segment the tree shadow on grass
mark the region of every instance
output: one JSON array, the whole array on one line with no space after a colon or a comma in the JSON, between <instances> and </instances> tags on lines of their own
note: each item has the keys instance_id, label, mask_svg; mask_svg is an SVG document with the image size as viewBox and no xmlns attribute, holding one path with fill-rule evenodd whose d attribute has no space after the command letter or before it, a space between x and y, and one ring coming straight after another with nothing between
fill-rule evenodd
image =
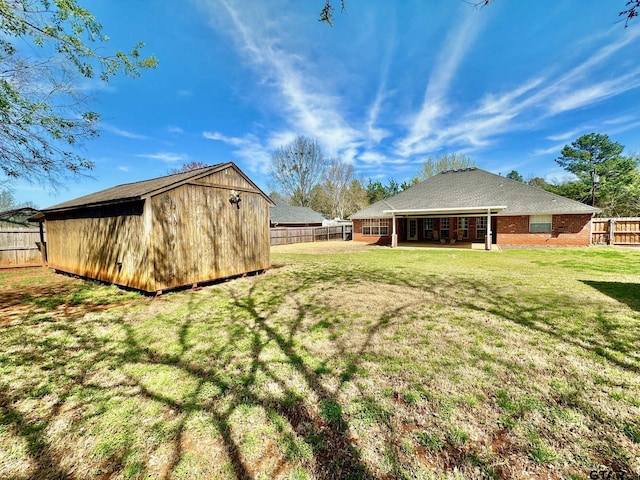
<instances>
[{"instance_id":1,"label":"tree shadow on grass","mask_svg":"<svg viewBox=\"0 0 640 480\"><path fill-rule=\"evenodd\" d=\"M441 291L458 299L456 305L489 314L606 358L614 364L635 372L640 359L636 357L636 336L614 320L607 320L608 311L594 309L593 321L597 322L598 338L592 338L589 330L581 331L580 326L558 325L551 313L559 309L565 314L580 307L579 301L562 294L551 296L541 293L507 293L483 281L458 278L450 282L445 278L388 273L381 281L379 270L365 266L349 270L339 266L330 266L321 272L322 280L337 289L366 282L411 288L416 301L376 312L361 340L355 343L339 329L349 323L341 319L336 323L317 307L321 299L308 299L310 287L318 282L317 272L297 271L285 278L257 278L249 285L230 284L210 292L187 293L189 301L170 326L173 342L154 343L136 323L124 318L110 319L122 337L115 344L97 334L91 326L68 320L52 326L78 340L76 347L51 342L29 350L34 356L11 357L25 365L45 362L46 353L56 356L62 367L77 370L67 388L98 389L108 395L115 389L134 400L147 400L177 414L172 424L171 451L159 478L178 477L186 450L185 443L190 416L204 414L214 428L233 476L245 480L257 475L255 464L243 454L236 423L243 407L259 407L267 416L283 419L288 430L279 432L282 450L295 451L298 437L312 448L311 459L303 461L317 479L394 477L408 461L398 447L399 433L380 404L366 392L361 391L356 403L373 416L390 457L391 473L380 473L376 464L365 458L352 434L354 430L341 393L345 385L356 376L381 335L414 306L425 302L421 292L439 296ZM12 404L23 391L0 395L0 410L17 435L22 436L30 446L27 450L35 463L34 478L66 478L72 475L61 466L38 426L32 426ZM175 396L127 368L134 364L151 377L155 368L176 371L188 377L194 386ZM305 342L312 328L321 323L340 366L333 373L315 361L334 359L313 353ZM103 361L111 369L125 372L126 381L119 385L102 385L85 381L83 372L91 371L96 361ZM139 448L133 443L113 452L105 461L113 465L107 473L114 475L123 473L129 448ZM206 358L197 352L195 330L204 327L218 331L221 340L199 346L206 348ZM283 453L271 475L276 475L296 464ZM49 425L67 398L64 388L45 425ZM203 399L204 387L214 385L221 395ZM76 360L73 348L92 353ZM498 364L504 360L486 355L486 361ZM264 387L267 382L277 387L279 395ZM451 469L464 460L451 456ZM146 461L143 469L151 473L154 469ZM589 415L588 404L577 406ZM467 300L459 301L462 292Z\"/></svg>"},{"instance_id":2,"label":"tree shadow on grass","mask_svg":"<svg viewBox=\"0 0 640 480\"><path fill-rule=\"evenodd\" d=\"M624 303L637 312L640 312L640 283L613 282L603 281L599 281L583 280L582 283L589 286L610 297L622 303Z\"/></svg>"}]
</instances>

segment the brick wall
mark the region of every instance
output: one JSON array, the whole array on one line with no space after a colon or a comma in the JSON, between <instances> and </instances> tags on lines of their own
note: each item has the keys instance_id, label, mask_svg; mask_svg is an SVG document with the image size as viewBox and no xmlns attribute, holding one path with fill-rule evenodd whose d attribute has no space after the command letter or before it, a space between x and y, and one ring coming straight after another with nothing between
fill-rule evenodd
<instances>
[{"instance_id":1,"label":"brick wall","mask_svg":"<svg viewBox=\"0 0 640 480\"><path fill-rule=\"evenodd\" d=\"M365 235L362 234L362 225L363 223L361 219L353 219L353 240L358 241L370 243L386 244L391 245L391 236L392 230L391 221L389 221L389 235L385 236L381 236ZM400 219L396 219L396 233L398 234L398 238L400 238L401 230L400 231L401 225Z\"/></svg>"},{"instance_id":2,"label":"brick wall","mask_svg":"<svg viewBox=\"0 0 640 480\"><path fill-rule=\"evenodd\" d=\"M497 243L501 245L536 245L559 246L584 246L589 245L591 241L590 228L591 214L582 214L578 215L552 215L552 232L534 233L529 232L529 216L497 216Z\"/></svg>"}]
</instances>

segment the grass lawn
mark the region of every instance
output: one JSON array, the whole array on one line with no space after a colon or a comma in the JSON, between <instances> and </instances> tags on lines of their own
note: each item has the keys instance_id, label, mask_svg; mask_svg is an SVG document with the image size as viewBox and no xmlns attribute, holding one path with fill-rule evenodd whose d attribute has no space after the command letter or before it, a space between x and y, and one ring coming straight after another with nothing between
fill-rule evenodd
<instances>
[{"instance_id":1,"label":"grass lawn","mask_svg":"<svg viewBox=\"0 0 640 480\"><path fill-rule=\"evenodd\" d=\"M396 249L332 242L271 251L274 268L262 275L237 279L195 291L179 291L152 298L97 283L68 278L41 269L0 271L0 478L243 478L327 479L344 478L588 478L591 471L640 476L640 250L607 247L516 250L498 252L434 249Z\"/></svg>"}]
</instances>

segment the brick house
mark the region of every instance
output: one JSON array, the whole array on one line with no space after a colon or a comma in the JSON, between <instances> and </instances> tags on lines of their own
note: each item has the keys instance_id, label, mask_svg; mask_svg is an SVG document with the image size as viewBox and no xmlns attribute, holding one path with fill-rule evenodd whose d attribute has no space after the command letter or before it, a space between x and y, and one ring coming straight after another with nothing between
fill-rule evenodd
<instances>
[{"instance_id":1,"label":"brick house","mask_svg":"<svg viewBox=\"0 0 640 480\"><path fill-rule=\"evenodd\" d=\"M578 246L589 245L591 240L591 218L599 209L559 196L538 188L475 168L442 172L394 196L372 204L351 216L354 224L353 240L374 243L392 244L431 241L450 242L455 241L484 243L488 250L492 244L509 245L549 245Z\"/></svg>"}]
</instances>

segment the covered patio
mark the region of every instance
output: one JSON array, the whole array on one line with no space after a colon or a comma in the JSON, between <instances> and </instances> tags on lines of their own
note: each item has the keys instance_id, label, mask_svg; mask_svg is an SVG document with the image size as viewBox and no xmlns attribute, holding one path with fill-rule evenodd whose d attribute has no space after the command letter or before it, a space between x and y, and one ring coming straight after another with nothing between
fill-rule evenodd
<instances>
[{"instance_id":1,"label":"covered patio","mask_svg":"<svg viewBox=\"0 0 640 480\"><path fill-rule=\"evenodd\" d=\"M397 209L384 210L383 214L391 216L391 247L418 245L462 248L477 249L479 245L484 245L484 250L491 250L491 245L497 243L493 233L495 229L495 215L505 209L505 205L491 205L476 207L449 208Z\"/></svg>"}]
</instances>

